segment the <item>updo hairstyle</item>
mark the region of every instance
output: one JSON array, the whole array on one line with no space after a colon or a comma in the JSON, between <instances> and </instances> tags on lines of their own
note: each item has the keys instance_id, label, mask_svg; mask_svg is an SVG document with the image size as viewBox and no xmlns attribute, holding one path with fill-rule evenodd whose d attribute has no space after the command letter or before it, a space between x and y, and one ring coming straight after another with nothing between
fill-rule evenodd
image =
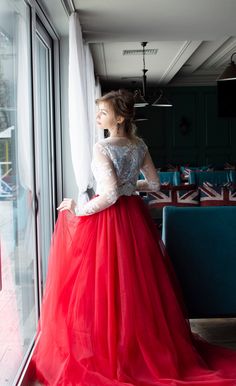
<instances>
[{"instance_id":1,"label":"updo hairstyle","mask_svg":"<svg viewBox=\"0 0 236 386\"><path fill-rule=\"evenodd\" d=\"M134 106L134 97L132 93L127 90L123 89L113 90L105 94L101 97L95 100L97 105L100 102L108 102L113 110L115 115L124 117L124 130L128 137L132 138L136 138L135 132L136 134L136 127L134 123L134 113L135 115Z\"/></svg>"}]
</instances>

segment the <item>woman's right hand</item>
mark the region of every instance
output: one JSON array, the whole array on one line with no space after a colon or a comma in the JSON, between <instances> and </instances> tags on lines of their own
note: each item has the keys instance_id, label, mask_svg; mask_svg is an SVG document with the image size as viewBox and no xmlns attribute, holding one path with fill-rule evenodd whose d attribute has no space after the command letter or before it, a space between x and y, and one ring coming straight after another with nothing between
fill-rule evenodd
<instances>
[{"instance_id":1,"label":"woman's right hand","mask_svg":"<svg viewBox=\"0 0 236 386\"><path fill-rule=\"evenodd\" d=\"M71 213L76 214L75 212L76 204L74 200L70 198L64 198L60 205L56 209L60 211L69 210Z\"/></svg>"}]
</instances>

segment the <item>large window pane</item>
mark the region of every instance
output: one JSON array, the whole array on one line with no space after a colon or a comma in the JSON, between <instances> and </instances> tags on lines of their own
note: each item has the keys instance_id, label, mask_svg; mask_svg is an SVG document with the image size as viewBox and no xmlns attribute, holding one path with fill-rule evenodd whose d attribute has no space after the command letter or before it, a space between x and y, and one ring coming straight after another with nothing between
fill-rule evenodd
<instances>
[{"instance_id":1,"label":"large window pane","mask_svg":"<svg viewBox=\"0 0 236 386\"><path fill-rule=\"evenodd\" d=\"M0 270L0 385L12 385L35 333L37 317L36 296L36 266L34 188L32 129L30 47L30 9L23 0L15 2L7 0L1 0L0 5L0 253L1 258Z\"/></svg>"}]
</instances>

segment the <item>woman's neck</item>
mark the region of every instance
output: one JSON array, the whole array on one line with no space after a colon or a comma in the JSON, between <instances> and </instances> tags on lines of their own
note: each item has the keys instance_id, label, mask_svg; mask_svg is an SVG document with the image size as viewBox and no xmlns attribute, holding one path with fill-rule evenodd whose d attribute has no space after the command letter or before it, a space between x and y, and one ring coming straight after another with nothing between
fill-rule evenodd
<instances>
[{"instance_id":1,"label":"woman's neck","mask_svg":"<svg viewBox=\"0 0 236 386\"><path fill-rule=\"evenodd\" d=\"M128 138L128 136L124 134L122 135L116 134L112 134L108 137L113 138Z\"/></svg>"},{"instance_id":2,"label":"woman's neck","mask_svg":"<svg viewBox=\"0 0 236 386\"><path fill-rule=\"evenodd\" d=\"M118 137L122 138L127 137L127 135L124 130L119 130L119 132L116 131L118 130L109 130L108 128L109 134L109 136L112 138L120 138Z\"/></svg>"}]
</instances>

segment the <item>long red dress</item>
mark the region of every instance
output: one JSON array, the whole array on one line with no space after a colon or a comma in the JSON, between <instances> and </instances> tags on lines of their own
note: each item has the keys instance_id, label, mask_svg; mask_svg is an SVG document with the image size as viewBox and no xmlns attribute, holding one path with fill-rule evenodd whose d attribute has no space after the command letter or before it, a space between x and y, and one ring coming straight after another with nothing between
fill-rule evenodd
<instances>
[{"instance_id":1,"label":"long red dress","mask_svg":"<svg viewBox=\"0 0 236 386\"><path fill-rule=\"evenodd\" d=\"M51 244L48 273L41 316L38 328L38 339L31 364L34 376L44 384L52 386L131 386L176 385L196 386L200 385L229 386L236 385L236 352L210 344L191 333L189 323L185 316L181 295L171 264L161 245L160 236L140 196L123 194L111 200L111 190L105 201L103 192L88 203L83 216L76 216L67 211L60 212ZM141 189L143 184L149 184L151 189L159 182L150 179L153 169L148 153L143 144L139 141L129 146L139 148L139 158L133 148L132 163L141 162L140 168L146 173L147 181L138 183L136 188ZM130 156L130 148L123 146L115 153L115 144L109 145L112 141L104 140L102 158L125 157L125 150ZM121 161L116 164L113 159L112 167L116 173L116 178L119 182L121 178L118 171ZM111 173L106 178L112 186ZM124 169L122 173L123 179L125 175Z\"/></svg>"}]
</instances>

